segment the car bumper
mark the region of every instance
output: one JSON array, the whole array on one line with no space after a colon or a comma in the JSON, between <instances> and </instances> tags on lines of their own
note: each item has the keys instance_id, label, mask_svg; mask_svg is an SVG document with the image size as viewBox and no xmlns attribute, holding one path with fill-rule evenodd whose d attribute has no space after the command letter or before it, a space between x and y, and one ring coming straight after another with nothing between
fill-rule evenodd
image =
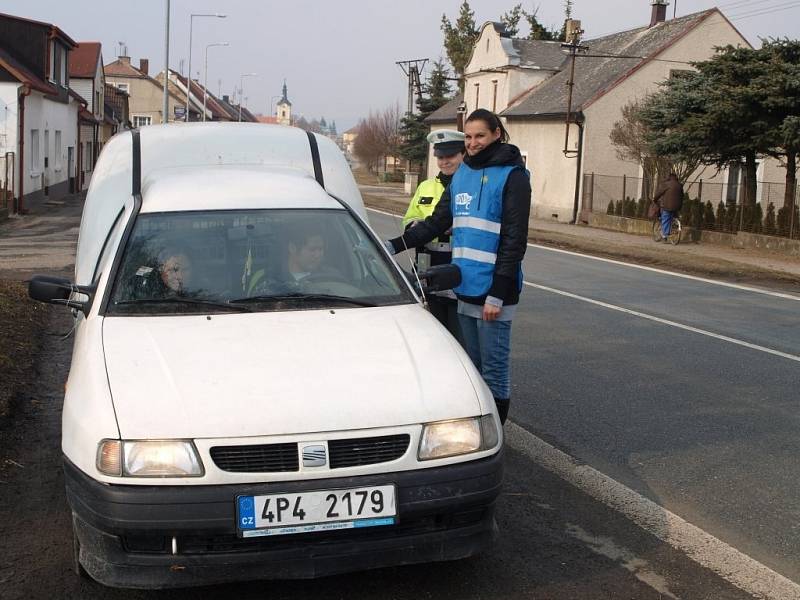
<instances>
[{"instance_id":1,"label":"car bumper","mask_svg":"<svg viewBox=\"0 0 800 600\"><path fill-rule=\"evenodd\" d=\"M64 464L67 494L80 547L80 563L93 578L108 586L140 588L184 587L241 580L311 578L358 570L414 563L460 559L478 553L493 542L497 532L493 507L502 485L503 451L489 458L442 467L376 475L308 481L216 486L142 486L101 484L90 478L65 458ZM235 524L235 500L237 496L378 485L396 484L398 517L397 525L350 530L242 539L237 536Z\"/></svg>"}]
</instances>

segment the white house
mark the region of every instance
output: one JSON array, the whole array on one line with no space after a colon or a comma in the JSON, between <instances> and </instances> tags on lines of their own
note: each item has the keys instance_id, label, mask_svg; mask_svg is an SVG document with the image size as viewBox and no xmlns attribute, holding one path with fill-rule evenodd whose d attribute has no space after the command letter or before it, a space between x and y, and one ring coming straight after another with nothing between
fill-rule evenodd
<instances>
[{"instance_id":1,"label":"white house","mask_svg":"<svg viewBox=\"0 0 800 600\"><path fill-rule=\"evenodd\" d=\"M87 102L69 88L69 54L76 46L75 41L54 25L0 13L0 138L0 179L9 174L9 188L13 189L14 201L12 208L22 212L41 204L49 198L58 198L76 189L80 157L77 150L80 146L78 122L80 109Z\"/></svg>"}]
</instances>

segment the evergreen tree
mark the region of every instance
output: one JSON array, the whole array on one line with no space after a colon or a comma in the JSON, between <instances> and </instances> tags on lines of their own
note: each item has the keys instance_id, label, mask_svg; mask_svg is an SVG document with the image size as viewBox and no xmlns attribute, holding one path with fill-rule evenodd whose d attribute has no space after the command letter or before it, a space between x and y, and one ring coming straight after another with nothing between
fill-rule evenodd
<instances>
[{"instance_id":1,"label":"evergreen tree","mask_svg":"<svg viewBox=\"0 0 800 600\"><path fill-rule=\"evenodd\" d=\"M725 231L727 224L727 211L724 202L720 201L717 207L716 215L716 219L717 229L721 231Z\"/></svg>"},{"instance_id":2,"label":"evergreen tree","mask_svg":"<svg viewBox=\"0 0 800 600\"><path fill-rule=\"evenodd\" d=\"M706 229L711 230L715 229L715 224L716 220L713 206L711 202L707 201L704 207L703 218L703 228Z\"/></svg>"},{"instance_id":3,"label":"evergreen tree","mask_svg":"<svg viewBox=\"0 0 800 600\"><path fill-rule=\"evenodd\" d=\"M766 216L764 222L763 232L767 235L776 235L777 231L775 208L773 203L769 203Z\"/></svg>"},{"instance_id":4,"label":"evergreen tree","mask_svg":"<svg viewBox=\"0 0 800 600\"><path fill-rule=\"evenodd\" d=\"M441 29L444 35L444 45L448 58L456 76L460 79L460 86L463 90L463 82L464 72L471 55L474 45L478 38L479 34L474 18L474 14L467 0L463 0L459 10L459 15L454 25L443 13L441 23Z\"/></svg>"},{"instance_id":5,"label":"evergreen tree","mask_svg":"<svg viewBox=\"0 0 800 600\"><path fill-rule=\"evenodd\" d=\"M521 20L526 14L521 4L517 4L509 11L505 13L500 17L500 21L504 26L507 33L510 37L515 38L519 36L519 24Z\"/></svg>"},{"instance_id":6,"label":"evergreen tree","mask_svg":"<svg viewBox=\"0 0 800 600\"><path fill-rule=\"evenodd\" d=\"M528 39L532 40L555 41L565 41L566 31L564 27L560 32L557 30L550 30L539 22L538 17L538 7L530 13L523 10L523 14L530 28Z\"/></svg>"},{"instance_id":7,"label":"evergreen tree","mask_svg":"<svg viewBox=\"0 0 800 600\"><path fill-rule=\"evenodd\" d=\"M728 46L722 49L710 60L692 64L698 71L682 73L667 80L660 92L652 97L642 112L642 118L651 134L650 142L659 154L664 156L677 155L700 156L703 163L721 168L745 158L745 204L754 204L756 193L756 158L768 148L766 133L770 125L764 117L763 99L765 94L764 87L759 81L769 60L767 54L750 48Z\"/></svg>"}]
</instances>

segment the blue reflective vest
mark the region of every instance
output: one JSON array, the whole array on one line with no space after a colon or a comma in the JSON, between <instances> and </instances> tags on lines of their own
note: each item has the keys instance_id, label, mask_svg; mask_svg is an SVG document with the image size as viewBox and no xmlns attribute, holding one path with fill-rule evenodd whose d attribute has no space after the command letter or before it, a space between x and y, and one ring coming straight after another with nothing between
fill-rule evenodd
<instances>
[{"instance_id":1,"label":"blue reflective vest","mask_svg":"<svg viewBox=\"0 0 800 600\"><path fill-rule=\"evenodd\" d=\"M451 204L453 223L451 240L452 252L452 263L458 265L461 271L462 281L454 290L457 295L469 297L480 297L487 294L492 284L499 243L503 204L503 193L509 174L519 166L491 166L481 170L473 169L463 163L454 175L450 185ZM521 265L518 274L518 291L521 291L522 281Z\"/></svg>"}]
</instances>

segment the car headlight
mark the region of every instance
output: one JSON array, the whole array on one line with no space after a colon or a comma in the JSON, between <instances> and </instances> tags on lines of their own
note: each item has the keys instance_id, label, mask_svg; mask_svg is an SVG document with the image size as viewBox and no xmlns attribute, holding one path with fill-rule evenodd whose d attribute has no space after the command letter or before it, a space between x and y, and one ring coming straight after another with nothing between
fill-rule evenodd
<instances>
[{"instance_id":1,"label":"car headlight","mask_svg":"<svg viewBox=\"0 0 800 600\"><path fill-rule=\"evenodd\" d=\"M493 415L486 416L424 424L418 454L419 460L428 460L455 456L490 449L496 446L500 440Z\"/></svg>"},{"instance_id":2,"label":"car headlight","mask_svg":"<svg viewBox=\"0 0 800 600\"><path fill-rule=\"evenodd\" d=\"M183 440L141 441L102 440L98 446L97 461L97 469L104 475L130 477L198 477L204 474L203 465L192 442Z\"/></svg>"}]
</instances>

